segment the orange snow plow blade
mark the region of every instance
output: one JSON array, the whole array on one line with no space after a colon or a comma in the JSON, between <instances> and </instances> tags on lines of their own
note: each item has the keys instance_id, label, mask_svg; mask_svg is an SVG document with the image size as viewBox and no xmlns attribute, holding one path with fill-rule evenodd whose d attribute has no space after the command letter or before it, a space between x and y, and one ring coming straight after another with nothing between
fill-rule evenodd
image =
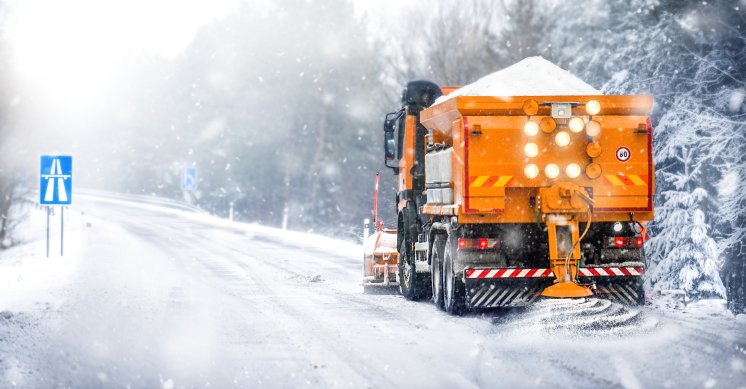
<instances>
[{"instance_id":1,"label":"orange snow plow blade","mask_svg":"<svg viewBox=\"0 0 746 389\"><path fill-rule=\"evenodd\" d=\"M395 229L382 229L375 232L365 239L364 244L363 279L363 283L364 287L377 287L398 286L396 279L396 275L398 271L398 252L396 247L397 237Z\"/></svg>"}]
</instances>

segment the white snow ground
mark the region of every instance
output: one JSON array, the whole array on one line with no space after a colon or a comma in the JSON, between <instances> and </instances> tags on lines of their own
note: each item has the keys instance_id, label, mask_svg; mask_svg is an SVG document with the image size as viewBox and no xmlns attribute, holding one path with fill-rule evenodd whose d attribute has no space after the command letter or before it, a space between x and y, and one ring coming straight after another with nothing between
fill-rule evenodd
<instances>
[{"instance_id":1,"label":"white snow ground","mask_svg":"<svg viewBox=\"0 0 746 389\"><path fill-rule=\"evenodd\" d=\"M663 298L642 309L625 308L599 299L544 301L529 309L487 312L452 318L428 303L409 302L397 295L364 295L361 286L361 255L359 246L323 237L231 222L176 208L100 196L78 196L69 214L69 256L43 258L43 241L36 240L0 254L0 387L313 387L547 387L677 387L731 388L746 387L746 317L732 317L718 301L683 305ZM37 210L31 229L39 231L44 214Z\"/></svg>"}]
</instances>

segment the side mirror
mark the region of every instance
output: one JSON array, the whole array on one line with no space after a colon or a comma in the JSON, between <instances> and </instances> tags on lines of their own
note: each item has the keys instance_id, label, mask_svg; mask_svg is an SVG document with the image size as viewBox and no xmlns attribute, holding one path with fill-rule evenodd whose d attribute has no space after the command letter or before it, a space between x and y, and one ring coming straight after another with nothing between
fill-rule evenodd
<instances>
[{"instance_id":1,"label":"side mirror","mask_svg":"<svg viewBox=\"0 0 746 389\"><path fill-rule=\"evenodd\" d=\"M394 175L398 174L398 162L390 166L389 161L397 161L396 122L405 114L404 110L400 110L400 111L387 114L384 123L384 147L385 161L384 159L385 166L390 168L394 171ZM405 129L399 128L399 132Z\"/></svg>"},{"instance_id":2,"label":"side mirror","mask_svg":"<svg viewBox=\"0 0 746 389\"><path fill-rule=\"evenodd\" d=\"M396 144L395 139L395 134L392 128L390 131L387 127L384 133L384 138L385 160L390 161L395 159Z\"/></svg>"}]
</instances>

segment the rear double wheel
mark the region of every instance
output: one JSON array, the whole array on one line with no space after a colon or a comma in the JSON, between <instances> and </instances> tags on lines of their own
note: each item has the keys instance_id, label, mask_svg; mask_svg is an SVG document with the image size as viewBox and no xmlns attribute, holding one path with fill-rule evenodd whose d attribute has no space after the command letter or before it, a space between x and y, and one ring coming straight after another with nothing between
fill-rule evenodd
<instances>
[{"instance_id":1,"label":"rear double wheel","mask_svg":"<svg viewBox=\"0 0 746 389\"><path fill-rule=\"evenodd\" d=\"M446 239L444 235L439 234L434 237L432 249L431 266L431 273L433 302L439 309L444 309L443 275L443 267Z\"/></svg>"},{"instance_id":2,"label":"rear double wheel","mask_svg":"<svg viewBox=\"0 0 746 389\"><path fill-rule=\"evenodd\" d=\"M443 303L445 311L453 315L460 315L466 311L466 295L465 286L460 273L456 268L457 250L457 237L453 233L448 236L445 246L442 268L443 286Z\"/></svg>"}]
</instances>

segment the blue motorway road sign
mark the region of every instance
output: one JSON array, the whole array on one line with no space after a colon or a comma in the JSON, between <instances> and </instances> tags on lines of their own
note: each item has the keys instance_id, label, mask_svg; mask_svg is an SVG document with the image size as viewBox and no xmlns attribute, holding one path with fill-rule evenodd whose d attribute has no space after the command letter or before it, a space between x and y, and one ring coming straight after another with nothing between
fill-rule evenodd
<instances>
[{"instance_id":1,"label":"blue motorway road sign","mask_svg":"<svg viewBox=\"0 0 746 389\"><path fill-rule=\"evenodd\" d=\"M195 166L185 167L182 177L182 190L197 190L197 171Z\"/></svg>"},{"instance_id":2,"label":"blue motorway road sign","mask_svg":"<svg viewBox=\"0 0 746 389\"><path fill-rule=\"evenodd\" d=\"M72 196L72 156L53 156L41 155L40 172L40 196L39 203L42 205L67 205L71 204Z\"/></svg>"}]
</instances>

